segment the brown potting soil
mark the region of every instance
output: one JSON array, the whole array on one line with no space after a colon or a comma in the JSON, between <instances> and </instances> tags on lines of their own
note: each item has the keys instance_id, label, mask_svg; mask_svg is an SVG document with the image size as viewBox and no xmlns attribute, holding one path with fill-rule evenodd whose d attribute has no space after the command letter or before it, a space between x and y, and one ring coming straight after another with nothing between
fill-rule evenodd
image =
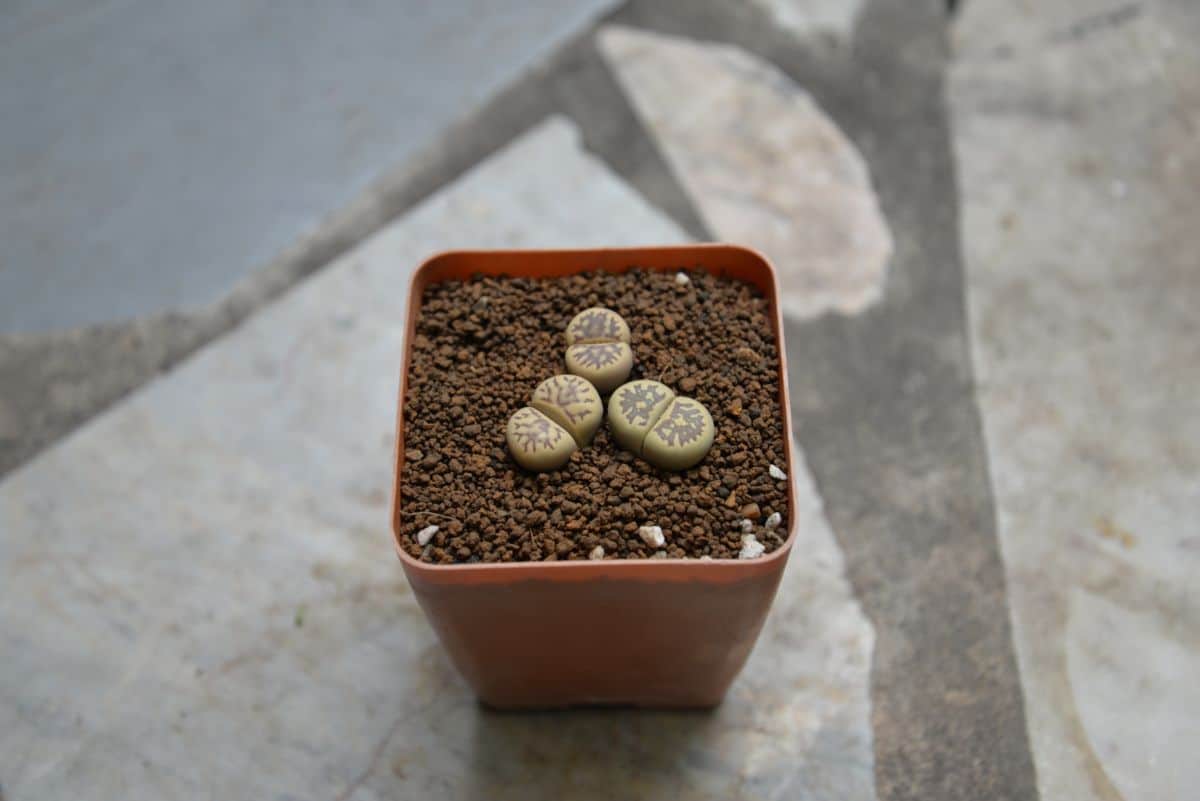
<instances>
[{"instance_id":1,"label":"brown potting soil","mask_svg":"<svg viewBox=\"0 0 1200 801\"><path fill-rule=\"evenodd\" d=\"M757 539L771 552L781 545L788 529L787 482L773 479L767 471L772 463L787 472L779 396L778 349L769 323L769 303L749 284L694 271L682 286L671 273L634 270L625 274L591 273L556 279L478 278L432 284L425 291L414 338L404 411L405 457L400 489L400 539L410 556L437 563L586 559L598 544L607 558L697 557L736 558L742 546L740 520L751 519ZM652 378L707 405L717 426L713 448L697 466L677 474L660 470L614 444L606 425L558 471L535 474L518 467L506 450L505 425L543 379L564 372L565 327L577 312L599 304L620 313L631 327L635 363L629 379ZM667 541L661 550L647 545L636 532L643 525L660 525ZM440 528L425 547L418 545L417 533L431 524ZM763 525L773 511L782 514L782 524L771 530Z\"/></svg>"}]
</instances>

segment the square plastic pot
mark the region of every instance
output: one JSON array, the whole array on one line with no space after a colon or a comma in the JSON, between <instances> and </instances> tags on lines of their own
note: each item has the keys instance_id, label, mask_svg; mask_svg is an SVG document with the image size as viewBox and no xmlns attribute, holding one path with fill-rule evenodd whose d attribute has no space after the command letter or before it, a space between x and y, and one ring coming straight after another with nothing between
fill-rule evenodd
<instances>
[{"instance_id":1,"label":"square plastic pot","mask_svg":"<svg viewBox=\"0 0 1200 801\"><path fill-rule=\"evenodd\" d=\"M718 244L619 249L445 252L429 258L412 276L407 305L407 330L396 427L395 469L391 513L396 550L415 596L454 663L483 703L500 708L542 708L581 705L629 705L649 707L710 707L719 703L748 657L768 613L795 538L795 487L788 482L789 528L785 544L774 552L753 560L656 559L436 565L414 560L400 545L400 479L404 466L404 406L414 333L425 287L434 282L466 279L475 274L546 278L597 270L620 273L635 268L669 271L703 271L744 280L758 287L770 302L770 319L778 343L779 401L784 423L786 465L791 466L792 433L778 289L774 268L763 255L742 247Z\"/></svg>"}]
</instances>

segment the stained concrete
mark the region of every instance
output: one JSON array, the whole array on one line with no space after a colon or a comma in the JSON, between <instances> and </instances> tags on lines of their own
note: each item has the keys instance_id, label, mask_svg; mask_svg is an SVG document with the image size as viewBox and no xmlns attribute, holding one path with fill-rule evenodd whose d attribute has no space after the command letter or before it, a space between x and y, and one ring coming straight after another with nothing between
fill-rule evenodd
<instances>
[{"instance_id":1,"label":"stained concrete","mask_svg":"<svg viewBox=\"0 0 1200 801\"><path fill-rule=\"evenodd\" d=\"M854 314L881 298L893 242L860 153L806 91L769 64L738 48L655 34L618 26L606 26L597 34L612 67L708 225L718 238L760 249L776 266L785 315L812 318L830 311Z\"/></svg>"},{"instance_id":2,"label":"stained concrete","mask_svg":"<svg viewBox=\"0 0 1200 801\"><path fill-rule=\"evenodd\" d=\"M949 83L962 179L964 248L973 350L1026 707L1041 793L1044 798L1177 800L1194 794L1200 775L1194 755L1200 742L1200 700L1194 690L1200 651L1200 602L1195 591L1200 564L1197 512L1200 507L1200 418L1194 396L1200 381L1200 232L1196 224L1200 198L1200 60L1200 7L1183 2L1023 4L980 0L967 6L957 38L962 49Z\"/></svg>"},{"instance_id":3,"label":"stained concrete","mask_svg":"<svg viewBox=\"0 0 1200 801\"><path fill-rule=\"evenodd\" d=\"M822 38L844 46L852 38L856 23L866 4L866 0L748 0L766 11L779 26L806 39Z\"/></svg>"},{"instance_id":4,"label":"stained concrete","mask_svg":"<svg viewBox=\"0 0 1200 801\"><path fill-rule=\"evenodd\" d=\"M0 186L0 332L38 332L198 307L218 301L248 272L269 262L353 201L388 170L412 157L446 128L540 61L614 4L609 0L522 0L501 5L475 0L394 3L369 0L349 8L322 3L291 4L285 12L266 2L153 3L136 0L108 4L55 3L53 9L25 5L0 12Z\"/></svg>"}]
</instances>

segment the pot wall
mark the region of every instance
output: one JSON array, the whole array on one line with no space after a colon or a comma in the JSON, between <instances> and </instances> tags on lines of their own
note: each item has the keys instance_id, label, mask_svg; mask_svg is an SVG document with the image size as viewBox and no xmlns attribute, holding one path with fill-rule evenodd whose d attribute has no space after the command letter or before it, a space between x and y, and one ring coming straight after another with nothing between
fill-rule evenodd
<instances>
[{"instance_id":1,"label":"pot wall","mask_svg":"<svg viewBox=\"0 0 1200 801\"><path fill-rule=\"evenodd\" d=\"M399 546L398 525L402 502L399 491L404 455L403 404L411 349L406 343L398 408L392 519L396 549L414 594L451 658L483 702L508 709L597 704L627 704L652 707L704 707L718 704L745 662L764 623L795 538L794 514L788 514L791 528L783 547L754 561L675 559L433 565L414 560ZM749 249L726 245L561 251L456 251L433 256L415 273L409 292L406 342L411 343L424 289L430 282L464 279L475 273L521 277L563 276L596 269L622 273L630 268L704 270L752 282L769 298L780 355L780 401L783 414L787 464L791 465L791 421L775 270L763 256ZM795 489L789 486L789 509L795 509Z\"/></svg>"}]
</instances>

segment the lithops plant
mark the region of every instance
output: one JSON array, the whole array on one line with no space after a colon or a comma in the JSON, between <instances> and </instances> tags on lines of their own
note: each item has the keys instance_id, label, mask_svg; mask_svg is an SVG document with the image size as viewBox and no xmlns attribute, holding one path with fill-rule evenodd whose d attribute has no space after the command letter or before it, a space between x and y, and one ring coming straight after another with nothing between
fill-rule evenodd
<instances>
[{"instance_id":1,"label":"lithops plant","mask_svg":"<svg viewBox=\"0 0 1200 801\"><path fill-rule=\"evenodd\" d=\"M521 408L510 418L506 431L507 443L511 454L520 465L532 471L554 470L564 465L576 449L590 443L603 418L603 403L595 387L585 379L574 375L562 374L545 380L535 390L529 406Z\"/></svg>"},{"instance_id":2,"label":"lithops plant","mask_svg":"<svg viewBox=\"0 0 1200 801\"><path fill-rule=\"evenodd\" d=\"M563 374L546 379L535 389L530 405L544 414L570 434L580 448L589 444L602 421L604 410L602 401L596 388L586 379L575 375Z\"/></svg>"},{"instance_id":3,"label":"lithops plant","mask_svg":"<svg viewBox=\"0 0 1200 801\"><path fill-rule=\"evenodd\" d=\"M509 450L515 460L523 467L532 471L542 471L553 470L563 466L577 448L577 443L568 431L537 409L528 406L520 408L509 420L506 431L506 437Z\"/></svg>"},{"instance_id":4,"label":"lithops plant","mask_svg":"<svg viewBox=\"0 0 1200 801\"><path fill-rule=\"evenodd\" d=\"M608 412L609 425L615 441L623 448L640 455L645 437L675 396L671 389L658 381L648 380L638 380L623 385L615 391L609 401Z\"/></svg>"},{"instance_id":5,"label":"lithops plant","mask_svg":"<svg viewBox=\"0 0 1200 801\"><path fill-rule=\"evenodd\" d=\"M630 332L627 324L617 313L602 307L594 307L585 310L576 315L567 326L566 333L567 348L565 360L568 372L583 377L593 384L600 393L607 394L627 380L633 364L633 356L630 344Z\"/></svg>"},{"instance_id":6,"label":"lithops plant","mask_svg":"<svg viewBox=\"0 0 1200 801\"><path fill-rule=\"evenodd\" d=\"M615 440L623 447L639 455L655 466L669 470L683 470L693 466L703 459L711 447L715 434L715 428L710 412L699 402L690 398L676 396L668 387L656 381L642 380L628 383L618 388L609 400L608 419Z\"/></svg>"}]
</instances>

